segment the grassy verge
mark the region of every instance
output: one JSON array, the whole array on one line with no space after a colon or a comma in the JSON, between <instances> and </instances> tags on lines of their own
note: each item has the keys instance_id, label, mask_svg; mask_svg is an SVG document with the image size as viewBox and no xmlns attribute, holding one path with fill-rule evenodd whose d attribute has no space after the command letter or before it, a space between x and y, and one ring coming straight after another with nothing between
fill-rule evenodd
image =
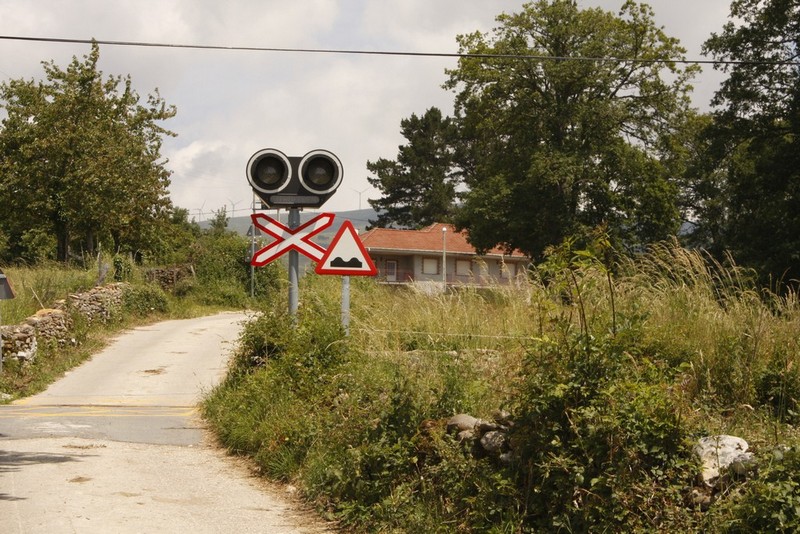
<instances>
[{"instance_id":1,"label":"grassy verge","mask_svg":"<svg viewBox=\"0 0 800 534\"><path fill-rule=\"evenodd\" d=\"M0 392L8 395L7 401L31 395L40 392L70 369L80 364L105 347L110 339L125 329L166 319L189 318L213 313L232 308L218 303L209 304L199 299L175 297L144 281L140 272L135 270L129 273L130 289L125 293L121 307L112 311L110 321L90 323L77 312L72 312L73 329L64 343L46 342L40 343L34 363L22 363L6 356L0 378ZM97 272L51 265L28 268L12 268L4 269L12 283L16 299L0 301L3 325L17 324L41 309L52 307L56 301L66 298L70 294L89 289L95 285Z\"/></svg>"},{"instance_id":2,"label":"grassy verge","mask_svg":"<svg viewBox=\"0 0 800 534\"><path fill-rule=\"evenodd\" d=\"M779 296L757 290L747 272L707 262L701 254L666 245L636 259L611 262L603 251L575 251L568 244L554 251L530 281L512 288L481 291L465 289L434 297L379 286L368 280L353 280L351 336L345 337L339 326L339 279L305 277L301 307L295 327L276 303L246 328L237 360L227 380L205 401L204 412L226 445L234 452L251 455L268 477L295 482L321 510L353 531L386 532L668 531L672 532L793 531L800 523L800 475L795 471L800 389L800 303L794 292ZM759 476L735 481L717 489L710 507L693 499L698 468L690 450L699 436L731 433L747 439L759 462ZM489 420L498 409L511 413L510 459L480 456L444 430L445 419L463 411Z\"/></svg>"}]
</instances>

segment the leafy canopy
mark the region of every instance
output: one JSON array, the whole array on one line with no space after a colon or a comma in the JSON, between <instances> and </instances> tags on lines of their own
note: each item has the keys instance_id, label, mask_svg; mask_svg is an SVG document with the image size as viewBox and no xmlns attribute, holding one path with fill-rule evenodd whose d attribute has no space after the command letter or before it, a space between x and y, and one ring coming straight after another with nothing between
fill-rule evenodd
<instances>
[{"instance_id":1,"label":"leafy canopy","mask_svg":"<svg viewBox=\"0 0 800 534\"><path fill-rule=\"evenodd\" d=\"M718 198L719 209L707 223L719 228L716 247L729 249L738 262L755 268L765 277L800 280L800 238L796 229L800 226L800 46L800 5L794 0L735 0L731 5L730 20L720 34L713 34L703 47L717 59L738 62L718 67L729 74L712 102L717 106L710 135L714 144L714 175L722 178L720 187L710 192Z\"/></svg>"},{"instance_id":2,"label":"leafy canopy","mask_svg":"<svg viewBox=\"0 0 800 534\"><path fill-rule=\"evenodd\" d=\"M668 166L661 162L669 138L688 113L688 82L696 69L675 64L686 51L654 24L652 9L628 0L618 15L599 9L581 9L572 0L541 0L524 5L520 13L499 15L499 26L489 35L474 33L457 37L463 56L445 86L456 93L455 107L467 159L461 163L468 189L456 223L469 229L472 242L481 250L500 244L510 249L518 248L538 257L548 245L559 243L567 236L606 223L616 237L631 245L665 237L677 231L679 220L676 184Z\"/></svg>"},{"instance_id":3,"label":"leafy canopy","mask_svg":"<svg viewBox=\"0 0 800 534\"><path fill-rule=\"evenodd\" d=\"M396 161L380 158L374 162L367 162L367 169L376 176L368 177L368 182L382 192L382 198L368 201L378 213L378 220L370 222L380 227L394 226L420 228L436 222L446 222L450 220L454 206L458 176L454 169L454 146L457 136L457 127L451 118L443 118L441 111L435 107L428 109L421 118L415 114L401 121L401 133L409 143L400 146Z\"/></svg>"},{"instance_id":4,"label":"leafy canopy","mask_svg":"<svg viewBox=\"0 0 800 534\"><path fill-rule=\"evenodd\" d=\"M11 80L0 85L0 99L6 114L0 126L0 202L5 206L0 216L0 225L15 244L27 232L34 231L56 236L59 260L68 260L71 247L78 245L90 252L103 240L116 250L145 251L156 241L159 228L168 221L170 202L167 189L170 174L160 153L163 135L175 135L160 126L159 122L173 117L177 111L162 100L157 91L142 104L129 77L110 76L106 79L98 69L99 46L93 43L90 53L80 60L75 57L65 70L51 62L43 63L46 80Z\"/></svg>"}]
</instances>

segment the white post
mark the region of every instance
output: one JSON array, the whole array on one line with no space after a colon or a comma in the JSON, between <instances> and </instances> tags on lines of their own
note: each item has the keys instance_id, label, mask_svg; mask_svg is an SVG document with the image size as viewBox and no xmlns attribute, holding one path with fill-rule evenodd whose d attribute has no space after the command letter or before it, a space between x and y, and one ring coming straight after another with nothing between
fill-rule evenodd
<instances>
[{"instance_id":1,"label":"white post","mask_svg":"<svg viewBox=\"0 0 800 534\"><path fill-rule=\"evenodd\" d=\"M254 223L251 218L251 225L250 227L252 232L251 239L251 259L255 255L256 247L256 227ZM250 270L250 294L251 298L254 298L255 292L255 269L251 261ZM256 213L256 197L254 193L252 201L252 214L255 215Z\"/></svg>"},{"instance_id":2,"label":"white post","mask_svg":"<svg viewBox=\"0 0 800 534\"><path fill-rule=\"evenodd\" d=\"M446 291L447 282L446 253L446 239L447 227L443 225L442 230L442 272L443 290Z\"/></svg>"},{"instance_id":3,"label":"white post","mask_svg":"<svg viewBox=\"0 0 800 534\"><path fill-rule=\"evenodd\" d=\"M350 310L350 276L342 276L341 317L342 325L346 336L349 336Z\"/></svg>"}]
</instances>

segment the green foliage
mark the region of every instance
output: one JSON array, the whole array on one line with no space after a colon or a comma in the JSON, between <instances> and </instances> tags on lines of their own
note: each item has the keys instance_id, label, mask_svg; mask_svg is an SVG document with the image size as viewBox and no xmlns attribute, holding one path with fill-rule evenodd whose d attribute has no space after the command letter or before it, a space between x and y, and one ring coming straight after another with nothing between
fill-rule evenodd
<instances>
[{"instance_id":1,"label":"green foliage","mask_svg":"<svg viewBox=\"0 0 800 534\"><path fill-rule=\"evenodd\" d=\"M526 368L526 379L519 398L513 437L517 444L520 486L529 488L525 499L529 520L538 530L553 531L563 529L572 531L619 530L624 525L625 531L675 529L675 520L688 520L687 513L679 509L696 471L685 443L686 430L681 423L681 399L670 392L670 376L651 361L634 362L610 339L594 340L579 336L566 339L558 343L545 341L531 351Z\"/></svg>"},{"instance_id":2,"label":"green foliage","mask_svg":"<svg viewBox=\"0 0 800 534\"><path fill-rule=\"evenodd\" d=\"M209 233L216 235L223 235L228 233L227 229L229 218L227 215L225 205L220 210L214 211L214 217L211 219L210 224Z\"/></svg>"},{"instance_id":3,"label":"green foliage","mask_svg":"<svg viewBox=\"0 0 800 534\"><path fill-rule=\"evenodd\" d=\"M453 169L454 165L453 147L456 141L457 129L453 120L442 116L439 108L430 108L421 118L414 114L409 118L401 121L401 133L409 143L400 146L396 161L381 158L374 162L367 162L367 168L376 177L368 177L368 181L382 192L382 198L368 201L378 213L378 219L370 223L380 227L394 226L418 228L437 222L448 222L455 206L457 176Z\"/></svg>"},{"instance_id":4,"label":"green foliage","mask_svg":"<svg viewBox=\"0 0 800 534\"><path fill-rule=\"evenodd\" d=\"M476 461L454 441L441 435L442 428L421 429L421 423L476 408L470 401L473 382L477 381L468 361L440 352L415 359L368 356L344 336L338 322L338 302L331 297L336 284L317 276L305 280L304 297L297 322L272 308L254 317L243 332L240 351L228 380L204 403L204 412L231 449L252 454L266 474L284 480L302 480L308 496L317 500L353 529L366 531L378 522L391 529L441 529L441 520L458 521L467 513L471 524L488 526L500 518L506 521L514 508L513 483ZM457 480L462 488L442 503L436 480ZM484 477L472 483L461 478L466 472ZM483 502L496 504L479 507Z\"/></svg>"},{"instance_id":5,"label":"green foliage","mask_svg":"<svg viewBox=\"0 0 800 534\"><path fill-rule=\"evenodd\" d=\"M719 34L714 33L704 46L706 52L729 64L717 67L729 74L714 98L713 104L717 106L711 137L716 148L710 173L721 178L721 186L709 193L716 196L722 208L709 220L701 221L719 228L716 247L729 249L740 263L757 268L765 284L800 279L800 240L793 230L800 222L800 173L800 126L797 90L800 74L796 66L800 8L796 2L784 0L736 0L731 3L730 21Z\"/></svg>"},{"instance_id":6,"label":"green foliage","mask_svg":"<svg viewBox=\"0 0 800 534\"><path fill-rule=\"evenodd\" d=\"M44 63L45 81L10 80L0 85L0 101L5 111L0 130L0 200L4 208L0 216L0 226L10 238L12 257L35 252L36 256L56 254L61 262L70 259L70 247L78 246L92 255L97 243L104 242L109 250L139 253L154 248L157 234L163 229L169 204L168 193L169 173L160 154L162 136L173 134L157 124L175 115L174 108L167 107L157 92L142 103L129 78L109 76L106 80L98 69L100 47L95 43L82 61L75 57L65 70L50 62ZM55 236L57 247L43 252L38 250L47 243L29 237L27 245L21 240L23 236Z\"/></svg>"},{"instance_id":7,"label":"green foliage","mask_svg":"<svg viewBox=\"0 0 800 534\"><path fill-rule=\"evenodd\" d=\"M34 267L4 267L3 271L15 293L15 299L0 301L2 308L2 318L4 324L17 324L33 314L39 309L52 307L57 300L64 298L68 294L88 289L94 286L96 279L96 274L89 270L70 269L56 263L49 263Z\"/></svg>"},{"instance_id":8,"label":"green foliage","mask_svg":"<svg viewBox=\"0 0 800 534\"><path fill-rule=\"evenodd\" d=\"M32 228L22 233L20 239L19 248L20 258L25 261L30 263L37 264L56 259L56 240L54 236L43 229L39 228Z\"/></svg>"},{"instance_id":9,"label":"green foliage","mask_svg":"<svg viewBox=\"0 0 800 534\"><path fill-rule=\"evenodd\" d=\"M353 532L549 532L553 531L676 532L719 532L736 524L752 525L773 516L792 527L793 476L789 467L780 477L756 480L771 487L759 496L749 490L754 480L735 481L719 493L708 511L692 502L698 468L691 451L695 438L731 432L746 438L754 451L772 450L773 444L798 442L794 426L800 367L800 298L758 292L751 272L717 263L705 254L664 243L637 257L619 256L602 230L552 247L529 283L480 291L467 288L436 296L377 285L372 280L352 280L351 336L344 337L338 325L339 279L309 275L302 280L300 312L295 323L277 302L247 325L231 376L204 403L204 411L229 448L252 455L267 475L294 483L326 514ZM497 408L512 411L510 464L477 453L444 430L447 417L465 412L488 420ZM747 524L742 504L761 507Z\"/></svg>"},{"instance_id":10,"label":"green foliage","mask_svg":"<svg viewBox=\"0 0 800 534\"><path fill-rule=\"evenodd\" d=\"M122 281L131 282L134 270L134 263L131 257L117 254L113 258L112 262L113 266L113 280L116 282L124 282Z\"/></svg>"},{"instance_id":11,"label":"green foliage","mask_svg":"<svg viewBox=\"0 0 800 534\"><path fill-rule=\"evenodd\" d=\"M190 295L203 304L236 307L243 307L248 305L251 284L250 251L251 244L248 239L230 232L210 232L202 235L192 244L189 253L188 262L195 266L196 282L188 281L175 289L184 296ZM277 264L271 264L265 267L255 269L255 280L254 285L255 295L260 298L271 297L282 276L280 268Z\"/></svg>"},{"instance_id":12,"label":"green foliage","mask_svg":"<svg viewBox=\"0 0 800 534\"><path fill-rule=\"evenodd\" d=\"M720 504L720 508L714 516L720 525L719 530L728 533L741 533L762 532L785 533L797 532L800 527L800 456L796 447L786 449L778 448L766 452L759 457L760 466L758 478L741 483L736 494Z\"/></svg>"},{"instance_id":13,"label":"green foliage","mask_svg":"<svg viewBox=\"0 0 800 534\"><path fill-rule=\"evenodd\" d=\"M618 15L599 9L580 9L577 3L567 0L538 1L525 4L520 12L498 16L499 25L491 35L476 33L458 36L460 51L471 56L460 58L458 67L450 71L446 87L456 91L455 107L466 161L459 161L467 190L456 224L469 229L471 242L483 250L498 244L540 257L547 246L556 245L568 236L604 223L623 242L634 245L664 238L678 230L678 190L668 168L670 144L666 141L683 123L688 112L688 82L697 68L679 68L675 62L685 51L655 24L652 11L644 4L625 2ZM646 58L659 61L631 63L518 59L518 55L553 57L595 57Z\"/></svg>"},{"instance_id":14,"label":"green foliage","mask_svg":"<svg viewBox=\"0 0 800 534\"><path fill-rule=\"evenodd\" d=\"M159 287L148 285L146 286L135 286L124 292L122 304L124 313L138 317L145 317L156 314L163 314L169 311L169 304L165 293Z\"/></svg>"},{"instance_id":15,"label":"green foliage","mask_svg":"<svg viewBox=\"0 0 800 534\"><path fill-rule=\"evenodd\" d=\"M148 259L150 263L168 265L186 263L192 246L202 233L198 224L193 219L189 221L189 211L183 208L173 207L168 211L168 219L164 231L156 235L157 239L150 252Z\"/></svg>"}]
</instances>

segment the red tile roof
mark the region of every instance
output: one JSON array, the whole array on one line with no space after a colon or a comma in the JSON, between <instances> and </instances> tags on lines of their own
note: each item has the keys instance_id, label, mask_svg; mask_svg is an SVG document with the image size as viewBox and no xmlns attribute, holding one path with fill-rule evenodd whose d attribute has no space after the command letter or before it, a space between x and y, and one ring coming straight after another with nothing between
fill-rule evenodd
<instances>
[{"instance_id":1,"label":"red tile roof","mask_svg":"<svg viewBox=\"0 0 800 534\"><path fill-rule=\"evenodd\" d=\"M420 230L406 230L382 228L376 228L359 235L362 242L368 250L415 252L442 252L443 246L442 229L446 228L445 247L447 253L457 254L478 255L475 249L467 240L467 232L456 232L453 225L440 223L435 223L430 226ZM496 247L486 252L485 256L499 256L519 258L527 258L520 251L516 251L512 254L508 254L502 249Z\"/></svg>"}]
</instances>

